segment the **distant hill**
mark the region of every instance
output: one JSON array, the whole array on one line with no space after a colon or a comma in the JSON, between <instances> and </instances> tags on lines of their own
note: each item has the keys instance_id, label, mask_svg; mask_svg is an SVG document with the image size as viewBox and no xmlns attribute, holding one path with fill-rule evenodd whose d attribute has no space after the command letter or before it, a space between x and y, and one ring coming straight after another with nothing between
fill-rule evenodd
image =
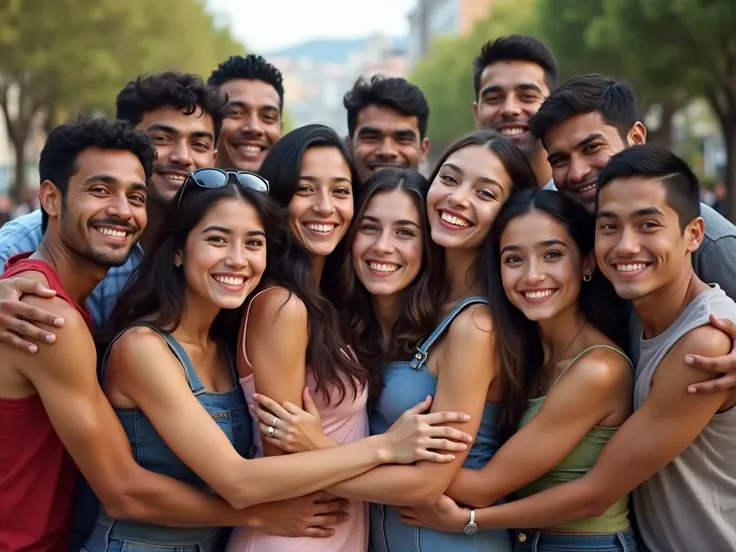
<instances>
[{"instance_id":1,"label":"distant hill","mask_svg":"<svg viewBox=\"0 0 736 552\"><path fill-rule=\"evenodd\" d=\"M364 38L360 39L343 39L313 40L284 49L263 54L266 59L273 58L290 58L294 59L303 58L308 58L316 61L327 62L340 63L345 61L349 52L364 49L365 45L369 42L370 38ZM405 51L407 42L404 38L399 39L393 38L393 44L397 51Z\"/></svg>"}]
</instances>

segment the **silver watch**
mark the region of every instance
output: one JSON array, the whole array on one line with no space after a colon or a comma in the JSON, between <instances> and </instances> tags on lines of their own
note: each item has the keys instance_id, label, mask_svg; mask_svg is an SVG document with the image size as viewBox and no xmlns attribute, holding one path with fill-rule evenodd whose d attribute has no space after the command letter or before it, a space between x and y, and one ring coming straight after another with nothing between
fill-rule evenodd
<instances>
[{"instance_id":1,"label":"silver watch","mask_svg":"<svg viewBox=\"0 0 736 552\"><path fill-rule=\"evenodd\" d=\"M472 536L477 532L479 528L475 520L475 512L473 508L469 509L470 514L469 521L465 526L463 530L466 535Z\"/></svg>"}]
</instances>

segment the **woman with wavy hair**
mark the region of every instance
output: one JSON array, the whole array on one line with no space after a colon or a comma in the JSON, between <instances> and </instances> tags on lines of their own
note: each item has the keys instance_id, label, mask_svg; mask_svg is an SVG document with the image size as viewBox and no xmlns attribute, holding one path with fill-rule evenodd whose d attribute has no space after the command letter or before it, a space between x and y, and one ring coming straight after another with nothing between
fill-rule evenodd
<instances>
[{"instance_id":1,"label":"woman with wavy hair","mask_svg":"<svg viewBox=\"0 0 736 552\"><path fill-rule=\"evenodd\" d=\"M389 278L378 274L371 275L363 268L375 261L381 273L402 265L397 259L383 264L374 252L361 262L353 240L351 260L360 283L370 295L375 315L361 307L350 309L353 330L363 330L362 340L374 331L372 350L360 351L372 364L380 364L383 382L370 413L370 434L382 434L417 397L434 396L432 410L461 408L472 417L464 427L476 437L471 450L458 453L454 461L443 465L420 462L413 466L377 469L329 489L337 495L368 500L371 504L371 547L377 552L399 552L418 548L424 551L459 551L482 549L494 552L506 552L512 548L508 531L478 531L469 516L466 536L409 526L401 522L398 507L432 504L440 498L463 466L473 469L483 467L501 443L495 427L500 416L503 378L495 360L492 322L478 265L483 243L500 208L515 192L537 186L533 171L520 149L495 132L479 131L459 139L443 155L433 173L426 197L426 220L422 221L423 236L430 237L434 246L428 249L427 259L444 259L444 268L424 277L432 279L425 302L417 299L422 288L417 280L416 293L402 292L402 302L379 296L389 287ZM297 451L328 444L313 435L314 421L302 413L290 417L283 430ZM384 212L400 203L396 194L391 202L377 192L368 205L381 201ZM383 318L398 304L410 309L392 325L392 317ZM368 180L366 187L380 177L383 171Z\"/></svg>"},{"instance_id":2,"label":"woman with wavy hair","mask_svg":"<svg viewBox=\"0 0 736 552\"><path fill-rule=\"evenodd\" d=\"M365 439L368 435L367 405L371 376L368 368L360 363L349 343L349 333L342 327L338 312L322 291L328 264L347 232L354 215L353 188L358 181L350 155L339 136L325 125L306 125L287 134L272 148L259 173L271 183L271 195L286 212L291 238L285 246L274 252L275 261L267 268L261 288L251 299L243 318L238 349L238 369L243 390L249 400L258 395L267 395L280 404L302 405L305 387L314 399L325 432L334 443L343 444ZM282 552L296 549L328 551L366 550L368 538L366 504L358 499L349 501L348 520L334 527L334 534L326 539L277 537L255 530L236 530L230 539L228 551ZM258 456L275 456L284 453L277 445L287 412L277 411L269 415L264 438L254 440ZM414 416L429 405L425 395L414 409L408 409L403 419ZM451 456L423 451L420 457L446 463ZM444 421L441 415L422 418L428 424ZM451 443L435 442L434 448L452 450ZM434 433L444 435L446 428L438 427ZM460 414L447 414L454 419L460 419Z\"/></svg>"}]
</instances>

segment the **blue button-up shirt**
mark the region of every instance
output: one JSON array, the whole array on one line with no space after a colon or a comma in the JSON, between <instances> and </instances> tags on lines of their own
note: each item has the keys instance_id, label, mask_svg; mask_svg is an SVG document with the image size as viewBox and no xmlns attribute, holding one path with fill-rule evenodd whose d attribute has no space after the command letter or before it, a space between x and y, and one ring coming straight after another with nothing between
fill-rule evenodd
<instances>
[{"instance_id":1,"label":"blue button-up shirt","mask_svg":"<svg viewBox=\"0 0 736 552\"><path fill-rule=\"evenodd\" d=\"M107 321L125 285L142 260L143 252L140 246L136 243L124 265L110 268L101 282L97 285L88 298L86 304L92 316L96 328L101 328ZM40 209L17 218L3 225L0 230L0 274L4 269L6 260L14 254L30 251L36 251L39 247L43 236L42 229L42 217Z\"/></svg>"}]
</instances>

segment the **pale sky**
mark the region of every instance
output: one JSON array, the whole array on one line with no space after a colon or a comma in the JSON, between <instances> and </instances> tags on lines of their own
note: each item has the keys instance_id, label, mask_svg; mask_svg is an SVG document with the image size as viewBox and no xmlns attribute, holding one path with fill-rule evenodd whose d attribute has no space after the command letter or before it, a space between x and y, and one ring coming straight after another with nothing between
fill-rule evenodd
<instances>
[{"instance_id":1,"label":"pale sky","mask_svg":"<svg viewBox=\"0 0 736 552\"><path fill-rule=\"evenodd\" d=\"M418 0L205 0L209 10L228 23L234 36L245 44L249 50L258 53L268 52L292 46L312 39L335 38L362 38L377 32L393 37L403 37L409 32L407 16Z\"/></svg>"}]
</instances>

